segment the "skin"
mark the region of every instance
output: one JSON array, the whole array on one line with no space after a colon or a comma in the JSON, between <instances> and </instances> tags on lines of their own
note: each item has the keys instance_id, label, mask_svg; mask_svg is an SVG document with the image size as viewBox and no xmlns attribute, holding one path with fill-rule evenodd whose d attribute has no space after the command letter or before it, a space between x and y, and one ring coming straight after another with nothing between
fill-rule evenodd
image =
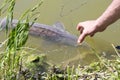
<instances>
[{"instance_id":1,"label":"skin","mask_svg":"<svg viewBox=\"0 0 120 80\"><path fill-rule=\"evenodd\" d=\"M95 20L90 20L82 22L81 22L77 25L77 29L80 33L80 35L78 39L78 43L82 43L84 40L86 36L92 36L90 37L94 36L95 33L104 31L108 26L116 21L120 18L120 0L113 0L112 2L105 11L104 13L103 11L103 14Z\"/></svg>"}]
</instances>

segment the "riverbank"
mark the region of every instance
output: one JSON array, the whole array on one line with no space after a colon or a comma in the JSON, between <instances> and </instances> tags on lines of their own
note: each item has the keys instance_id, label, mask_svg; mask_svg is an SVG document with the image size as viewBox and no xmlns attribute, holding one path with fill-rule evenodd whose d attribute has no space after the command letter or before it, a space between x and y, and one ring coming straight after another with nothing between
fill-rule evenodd
<instances>
[{"instance_id":1,"label":"riverbank","mask_svg":"<svg viewBox=\"0 0 120 80\"><path fill-rule=\"evenodd\" d=\"M46 62L46 58L44 54L41 54L41 56L32 58L31 60L20 66L20 69L18 70L18 74L16 74L18 79L16 80L22 80L20 79L25 80L119 80L120 78L120 57L116 56L114 56L115 59L114 60L110 60L104 57L99 57L100 60L97 62L90 63L89 65L83 65L85 66L78 64L78 66L70 65L62 66L64 65L54 65Z\"/></svg>"}]
</instances>

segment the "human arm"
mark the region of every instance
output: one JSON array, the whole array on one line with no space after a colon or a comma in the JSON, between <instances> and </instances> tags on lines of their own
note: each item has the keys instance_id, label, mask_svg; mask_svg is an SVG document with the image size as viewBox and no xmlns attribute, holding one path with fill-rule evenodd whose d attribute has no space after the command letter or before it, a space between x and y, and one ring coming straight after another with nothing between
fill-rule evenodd
<instances>
[{"instance_id":1,"label":"human arm","mask_svg":"<svg viewBox=\"0 0 120 80\"><path fill-rule=\"evenodd\" d=\"M89 35L92 36L97 32L100 32L105 30L109 25L113 23L120 18L120 0L113 0L112 2L102 15L97 19L95 20L91 20L83 22L80 22L77 26L78 32L79 30L81 34L78 39L78 43L84 42L82 41L86 38L85 37Z\"/></svg>"}]
</instances>

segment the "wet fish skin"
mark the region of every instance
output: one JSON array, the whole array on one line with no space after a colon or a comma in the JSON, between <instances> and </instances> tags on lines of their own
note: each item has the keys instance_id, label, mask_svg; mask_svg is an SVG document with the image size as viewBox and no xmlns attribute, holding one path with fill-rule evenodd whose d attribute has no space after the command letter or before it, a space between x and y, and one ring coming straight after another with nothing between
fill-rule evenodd
<instances>
[{"instance_id":1,"label":"wet fish skin","mask_svg":"<svg viewBox=\"0 0 120 80\"><path fill-rule=\"evenodd\" d=\"M52 26L44 24L39 23L35 23L30 27L29 32L30 35L38 36L50 41L63 44L73 46L77 46L77 41L78 37L69 33L69 32L64 29L64 25L62 23L58 22L53 25L55 26ZM0 24L1 28L5 28L6 24L6 18L2 18L4 19L0 19ZM12 24L12 26L10 27L14 28L15 28L15 27L18 22L18 20L17 19L13 19ZM31 23L32 22L28 23L31 24Z\"/></svg>"}]
</instances>

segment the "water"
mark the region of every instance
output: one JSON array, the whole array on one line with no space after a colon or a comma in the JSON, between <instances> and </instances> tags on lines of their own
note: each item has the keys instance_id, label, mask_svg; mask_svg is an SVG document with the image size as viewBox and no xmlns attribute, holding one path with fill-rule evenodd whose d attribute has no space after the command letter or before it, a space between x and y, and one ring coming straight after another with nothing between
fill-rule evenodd
<instances>
[{"instance_id":1,"label":"water","mask_svg":"<svg viewBox=\"0 0 120 80\"><path fill-rule=\"evenodd\" d=\"M89 45L89 47L84 46L76 47L78 48L59 44L49 42L37 37L31 36L30 36L26 46L29 46L30 48L34 48L38 51L33 51L29 53L34 54L40 55L38 54L43 53L47 55L47 60L52 63L55 64L65 64L72 63L72 64L76 63L87 64L98 59L94 53L95 52L91 51L90 47L94 48L99 52L103 53L107 53L108 58L110 56L108 55L115 54L113 49L112 48L111 43L115 44L116 45L120 45L120 40L119 36L120 32L120 25L119 23L120 21L117 21L117 22L111 25L107 30L102 33L98 33L92 38L87 37L86 41ZM101 15L102 13L107 7L111 2L113 0L44 0L43 4L39 9L38 11L41 13L40 17L37 22L44 24L51 25L53 25L56 21L60 21L64 23L65 27L65 29L71 33L72 34L79 36L79 32L76 30L76 26L79 22L87 20L95 19ZM14 17L17 18L21 15L22 12L27 9L34 6L40 0L17 0L17 3L15 8ZM5 35L1 32L0 35L0 42L4 40L3 36Z\"/></svg>"}]
</instances>

